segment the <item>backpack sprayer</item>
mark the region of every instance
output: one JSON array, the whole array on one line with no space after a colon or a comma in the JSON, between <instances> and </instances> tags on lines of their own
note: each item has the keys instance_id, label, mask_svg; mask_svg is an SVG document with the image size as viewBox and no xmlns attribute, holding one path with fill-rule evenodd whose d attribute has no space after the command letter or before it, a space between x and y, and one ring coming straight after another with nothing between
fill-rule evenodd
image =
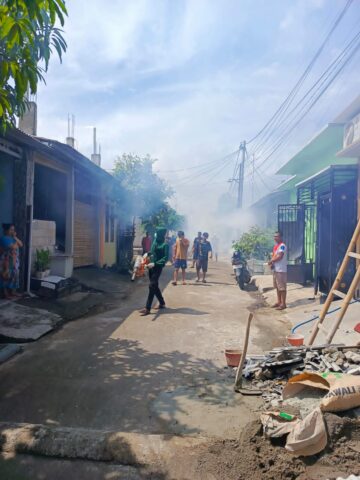
<instances>
[{"instance_id":1,"label":"backpack sprayer","mask_svg":"<svg viewBox=\"0 0 360 480\"><path fill-rule=\"evenodd\" d=\"M145 274L145 270L154 266L154 264L150 262L150 257L148 253L143 254L145 255L138 255L135 260L133 271L131 279L133 281L135 281L135 278L139 278L144 276Z\"/></svg>"}]
</instances>

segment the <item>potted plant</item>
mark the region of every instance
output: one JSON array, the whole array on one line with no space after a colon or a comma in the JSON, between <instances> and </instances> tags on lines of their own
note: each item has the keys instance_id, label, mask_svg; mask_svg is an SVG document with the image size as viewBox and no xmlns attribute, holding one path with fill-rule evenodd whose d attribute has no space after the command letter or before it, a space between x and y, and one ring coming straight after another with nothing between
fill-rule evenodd
<instances>
[{"instance_id":1,"label":"potted plant","mask_svg":"<svg viewBox=\"0 0 360 480\"><path fill-rule=\"evenodd\" d=\"M41 279L42 279L48 276L50 272L49 265L50 267L50 253L49 249L37 249L36 251L35 266L35 274L36 278Z\"/></svg>"}]
</instances>

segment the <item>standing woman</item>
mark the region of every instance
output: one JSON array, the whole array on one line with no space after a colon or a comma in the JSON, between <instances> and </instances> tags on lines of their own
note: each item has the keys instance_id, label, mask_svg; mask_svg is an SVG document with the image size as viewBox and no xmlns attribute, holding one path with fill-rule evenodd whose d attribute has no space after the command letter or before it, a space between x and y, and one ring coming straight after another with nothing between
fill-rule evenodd
<instances>
[{"instance_id":1,"label":"standing woman","mask_svg":"<svg viewBox=\"0 0 360 480\"><path fill-rule=\"evenodd\" d=\"M20 261L19 250L23 245L21 241L17 238L14 224L3 224L3 235L0 239L0 290L5 298L10 299L19 295L16 292L19 287L19 273Z\"/></svg>"},{"instance_id":2,"label":"standing woman","mask_svg":"<svg viewBox=\"0 0 360 480\"><path fill-rule=\"evenodd\" d=\"M149 272L149 292L145 308L139 311L142 316L150 315L152 304L155 295L160 303L156 308L161 309L165 308L165 301L159 287L159 281L162 271L168 260L169 254L169 246L166 240L167 229L159 226L156 230L156 236L151 248L150 257L150 263L148 264Z\"/></svg>"}]
</instances>

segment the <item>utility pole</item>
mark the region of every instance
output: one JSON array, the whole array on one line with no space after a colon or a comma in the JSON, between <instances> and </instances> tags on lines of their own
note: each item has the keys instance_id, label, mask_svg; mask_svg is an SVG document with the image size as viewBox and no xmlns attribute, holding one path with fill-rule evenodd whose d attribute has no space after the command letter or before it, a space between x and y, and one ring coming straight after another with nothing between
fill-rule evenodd
<instances>
[{"instance_id":1,"label":"utility pole","mask_svg":"<svg viewBox=\"0 0 360 480\"><path fill-rule=\"evenodd\" d=\"M243 206L244 181L244 171L246 152L246 141L244 141L240 144L241 160L239 166L238 187L237 204L237 208L241 209Z\"/></svg>"},{"instance_id":2,"label":"utility pole","mask_svg":"<svg viewBox=\"0 0 360 480\"><path fill-rule=\"evenodd\" d=\"M255 181L255 153L253 153L252 156L252 187L251 202L253 205L254 201L254 197Z\"/></svg>"}]
</instances>

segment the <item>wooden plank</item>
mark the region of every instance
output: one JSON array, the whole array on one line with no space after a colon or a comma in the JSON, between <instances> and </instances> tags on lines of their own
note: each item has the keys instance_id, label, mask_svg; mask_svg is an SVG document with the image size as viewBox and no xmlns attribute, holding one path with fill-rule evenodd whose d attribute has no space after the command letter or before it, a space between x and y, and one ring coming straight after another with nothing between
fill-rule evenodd
<instances>
[{"instance_id":1,"label":"wooden plank","mask_svg":"<svg viewBox=\"0 0 360 480\"><path fill-rule=\"evenodd\" d=\"M338 290L334 290L332 291L333 295L334 295L344 299L346 297L346 293L342 292Z\"/></svg>"},{"instance_id":2,"label":"wooden plank","mask_svg":"<svg viewBox=\"0 0 360 480\"><path fill-rule=\"evenodd\" d=\"M348 256L356 259L360 259L360 253L352 252L348 252L347 256L348 254Z\"/></svg>"}]
</instances>

